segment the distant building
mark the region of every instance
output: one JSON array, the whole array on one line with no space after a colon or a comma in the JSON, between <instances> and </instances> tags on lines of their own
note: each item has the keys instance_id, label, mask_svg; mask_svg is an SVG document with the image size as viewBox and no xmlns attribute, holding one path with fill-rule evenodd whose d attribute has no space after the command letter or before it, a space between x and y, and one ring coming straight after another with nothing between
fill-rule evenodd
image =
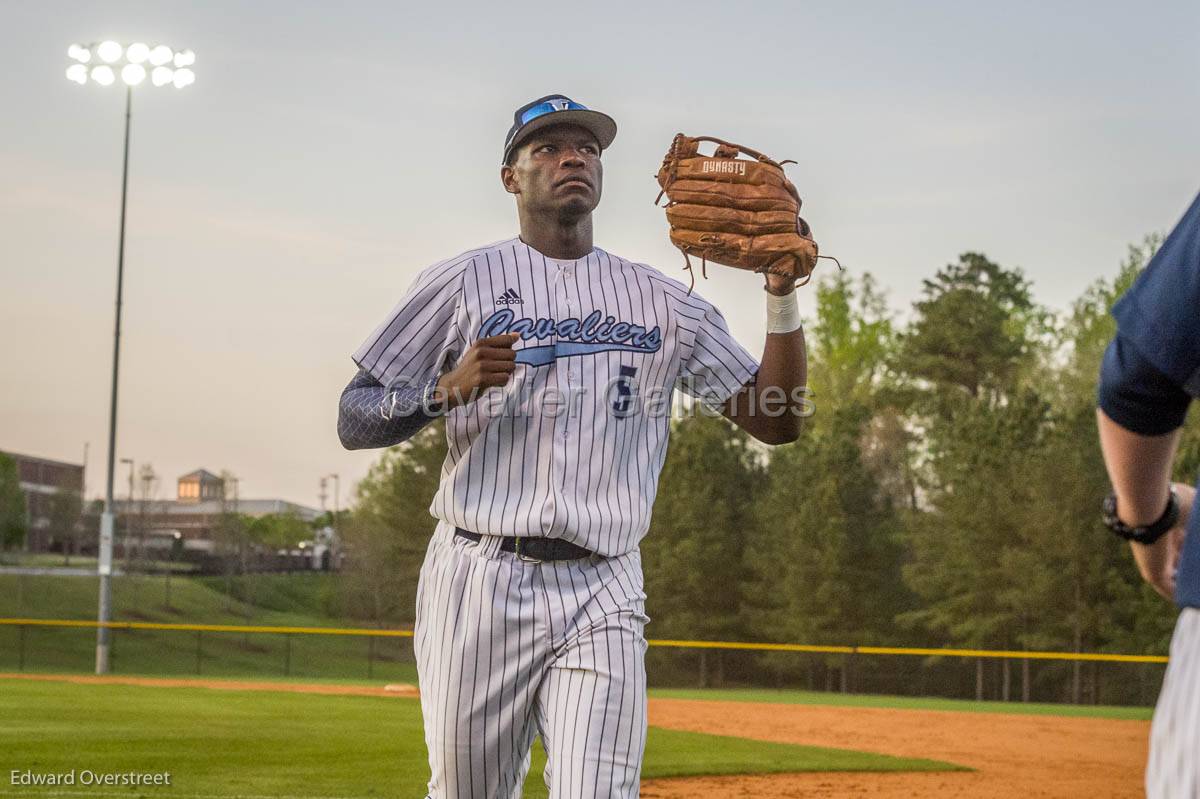
<instances>
[{"instance_id":1,"label":"distant building","mask_svg":"<svg viewBox=\"0 0 1200 799\"><path fill-rule=\"evenodd\" d=\"M312 522L323 514L321 510L279 499L243 499L227 495L224 481L217 475L204 469L198 469L177 479L177 497L172 500L117 500L115 506L118 549L123 552L122 543L142 549L148 556L165 557L178 538L184 552L215 554L217 547L215 531L223 514L233 513L254 518L277 514L291 514L305 522ZM321 543L322 535L315 534L309 542L294 542L298 552Z\"/></svg>"},{"instance_id":2,"label":"distant building","mask_svg":"<svg viewBox=\"0 0 1200 799\"><path fill-rule=\"evenodd\" d=\"M49 514L50 497L62 491L72 491L82 495L84 484L84 466L11 452L2 452L16 461L20 486L26 497L28 532L25 547L30 551L47 551L56 548L55 531L51 529Z\"/></svg>"},{"instance_id":3,"label":"distant building","mask_svg":"<svg viewBox=\"0 0 1200 799\"><path fill-rule=\"evenodd\" d=\"M209 552L215 549L213 529L223 513L235 513L256 518L272 514L294 514L304 521L311 522L322 514L318 510L279 499L204 500L178 499L174 500L115 500L118 537L123 536L127 530L136 530L147 539L146 547L169 549L176 532L180 532L185 549Z\"/></svg>"},{"instance_id":4,"label":"distant building","mask_svg":"<svg viewBox=\"0 0 1200 799\"><path fill-rule=\"evenodd\" d=\"M224 481L218 476L202 468L179 478L177 482L177 497L179 502L214 500L224 500Z\"/></svg>"},{"instance_id":5,"label":"distant building","mask_svg":"<svg viewBox=\"0 0 1200 799\"><path fill-rule=\"evenodd\" d=\"M125 557L127 545L151 558L165 559L176 546L202 560L217 553L214 531L223 514L232 513L255 518L271 515L290 514L309 524L323 514L321 510L280 499L240 499L233 490L228 497L221 477L203 468L177 478L177 498L169 500L114 499L115 553L118 558ZM27 550L33 552L60 551L64 544L56 538L49 516L49 498L58 492L73 491L82 495L84 488L84 466L13 453L4 452L16 461L21 488L25 494L28 513ZM337 568L339 547L332 527L314 531L307 540L294 542L287 557L311 562L313 569ZM81 554L95 554L98 543L98 522L94 515L85 517L74 549Z\"/></svg>"}]
</instances>

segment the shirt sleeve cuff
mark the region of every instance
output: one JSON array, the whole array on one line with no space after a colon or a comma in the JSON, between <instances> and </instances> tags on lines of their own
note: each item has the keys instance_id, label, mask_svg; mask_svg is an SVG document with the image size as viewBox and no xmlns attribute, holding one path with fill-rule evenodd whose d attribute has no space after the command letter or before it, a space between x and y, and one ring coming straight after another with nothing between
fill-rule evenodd
<instances>
[{"instance_id":1,"label":"shirt sleeve cuff","mask_svg":"<svg viewBox=\"0 0 1200 799\"><path fill-rule=\"evenodd\" d=\"M1098 394L1098 404L1107 416L1123 428L1140 435L1155 436L1170 433L1184 424L1191 397L1159 370L1119 333L1110 344L1103 357Z\"/></svg>"},{"instance_id":2,"label":"shirt sleeve cuff","mask_svg":"<svg viewBox=\"0 0 1200 799\"><path fill-rule=\"evenodd\" d=\"M738 362L730 369L729 376L732 384L732 388L727 384L710 383L708 389L702 392L699 397L700 402L707 408L716 413L721 413L727 401L755 379L760 365L756 362L751 366Z\"/></svg>"}]
</instances>

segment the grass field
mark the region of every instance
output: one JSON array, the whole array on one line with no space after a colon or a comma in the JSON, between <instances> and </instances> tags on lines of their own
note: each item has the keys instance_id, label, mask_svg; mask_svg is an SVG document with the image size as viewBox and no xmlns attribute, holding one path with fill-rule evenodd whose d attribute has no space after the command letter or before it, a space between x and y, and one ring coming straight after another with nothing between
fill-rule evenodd
<instances>
[{"instance_id":1,"label":"grass field","mask_svg":"<svg viewBox=\"0 0 1200 799\"><path fill-rule=\"evenodd\" d=\"M162 576L127 575L111 580L113 617L125 620L202 621L210 623L303 624L310 626L343 626L343 621L323 612L324 595L332 589L333 575L320 573L254 575L255 603L242 602L224 592L224 579L220 577L175 577L170 580L171 606L166 606L166 578ZM93 618L96 612L98 579L92 577L25 576L0 573L0 616L42 618Z\"/></svg>"},{"instance_id":2,"label":"grass field","mask_svg":"<svg viewBox=\"0 0 1200 799\"><path fill-rule=\"evenodd\" d=\"M178 796L335 797L422 796L427 771L418 702L411 699L95 685L0 680L0 744L6 781L12 768L41 773L88 769L99 772L166 771L172 774L171 789L120 790L130 794L162 791ZM645 778L706 774L775 773L805 771L912 771L957 769L950 764L831 749L787 745L650 728L644 771ZM538 756L531 771L526 796L546 797L540 774L545 759ZM53 795L54 788L4 786L3 795ZM76 785L71 791L89 791Z\"/></svg>"},{"instance_id":3,"label":"grass field","mask_svg":"<svg viewBox=\"0 0 1200 799\"><path fill-rule=\"evenodd\" d=\"M203 633L198 643L195 633L152 631L115 631L112 636L112 667L115 672L130 674L321 678L370 677L412 683L416 678L408 639L376 639L373 645L363 638L342 636L292 636L290 642L282 635ZM165 585L163 577L124 577L113 581L114 620L277 626L333 627L350 626L345 620L320 614L324 592L329 590L329 574L259 575L255 606L241 602L222 592L222 578L171 579L171 607L165 605ZM0 617L59 619L94 619L98 583L94 578L0 575ZM95 631L87 629L26 628L23 665L19 629L0 626L0 671L89 672L94 664Z\"/></svg>"},{"instance_id":4,"label":"grass field","mask_svg":"<svg viewBox=\"0 0 1200 799\"><path fill-rule=\"evenodd\" d=\"M650 695L663 698L859 707L866 707L955 711L959 712L1024 714L1100 718L1124 720L1149 720L1154 712L1151 707L1102 706L985 701L850 694L786 690L736 689L721 690L653 689Z\"/></svg>"},{"instance_id":5,"label":"grass field","mask_svg":"<svg viewBox=\"0 0 1200 799\"><path fill-rule=\"evenodd\" d=\"M361 681L416 683L416 672L408 638L376 639L373 645L363 638L348 636L293 636L229 633L202 633L157 631L114 631L111 663L114 673L163 676L235 677L350 682ZM330 604L331 574L256 575L254 606L228 596L223 578L173 578L170 608L165 605L165 585L163 577L123 577L113 582L115 620L280 626L331 627L359 626L323 612ZM1149 720L1152 708L985 702L782 690L690 690L656 689L651 696L699 699L1037 714ZM84 628L26 628L23 634L15 627L0 626L0 671L90 673L94 665L95 631ZM95 617L97 582L94 578L0 575L0 617L83 619Z\"/></svg>"},{"instance_id":6,"label":"grass field","mask_svg":"<svg viewBox=\"0 0 1200 799\"><path fill-rule=\"evenodd\" d=\"M61 554L51 553L36 553L8 552L0 554L0 566L16 566L38 568L82 568L95 570L99 560L93 556L73 555L67 560ZM161 560L146 560L138 562L139 569L158 571L169 570L180 573L187 573L195 568L193 564L181 561ZM114 564L118 570L124 569L124 559L116 558Z\"/></svg>"}]
</instances>

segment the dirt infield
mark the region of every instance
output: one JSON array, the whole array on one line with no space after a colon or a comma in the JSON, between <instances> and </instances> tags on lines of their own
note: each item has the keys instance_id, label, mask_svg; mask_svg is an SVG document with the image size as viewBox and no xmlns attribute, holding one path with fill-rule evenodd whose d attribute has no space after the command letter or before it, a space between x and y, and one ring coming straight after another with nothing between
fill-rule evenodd
<instances>
[{"instance_id":1,"label":"dirt infield","mask_svg":"<svg viewBox=\"0 0 1200 799\"><path fill-rule=\"evenodd\" d=\"M414 697L419 695L416 686L405 684L381 686L343 685L323 683L300 683L269 681L249 681L189 678L160 678L124 676L66 675L13 673L0 673L0 679L15 679L93 684L136 685L156 687L198 687L222 690L257 691L271 691L339 695Z\"/></svg>"},{"instance_id":2,"label":"dirt infield","mask_svg":"<svg viewBox=\"0 0 1200 799\"><path fill-rule=\"evenodd\" d=\"M875 752L894 756L939 759L975 769L971 772L913 773L823 773L654 780L644 783L641 795L647 799L681 799L701 796L713 799L841 799L845 797L971 799L1119 799L1142 796L1141 777L1147 749L1149 722L1033 715L661 699L650 699L650 723L657 727L770 741ZM417 689L410 685L372 686L313 683L145 677L0 673L0 678L83 683L295 692L337 695L416 697Z\"/></svg>"},{"instance_id":3,"label":"dirt infield","mask_svg":"<svg viewBox=\"0 0 1200 799\"><path fill-rule=\"evenodd\" d=\"M1141 778L1147 750L1149 722L1052 716L652 699L649 718L653 726L771 741L869 751L896 756L934 758L977 769L973 772L812 774L660 780L644 783L642 795L648 799L678 799L701 796L719 799L754 797L762 799L868 797L875 799L938 797L942 799L1069 799L1112 799L1142 796Z\"/></svg>"}]
</instances>

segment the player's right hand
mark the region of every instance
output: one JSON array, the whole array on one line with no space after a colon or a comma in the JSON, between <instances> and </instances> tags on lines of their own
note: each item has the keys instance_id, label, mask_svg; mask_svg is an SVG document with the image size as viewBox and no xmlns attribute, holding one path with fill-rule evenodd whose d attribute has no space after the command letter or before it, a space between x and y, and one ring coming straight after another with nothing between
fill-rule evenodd
<instances>
[{"instance_id":1,"label":"player's right hand","mask_svg":"<svg viewBox=\"0 0 1200 799\"><path fill-rule=\"evenodd\" d=\"M516 368L516 354L513 347L520 334L511 333L475 340L455 368L441 377L437 385L437 395L445 404L446 410L474 401L485 389L507 385Z\"/></svg>"},{"instance_id":2,"label":"player's right hand","mask_svg":"<svg viewBox=\"0 0 1200 799\"><path fill-rule=\"evenodd\" d=\"M1196 493L1193 486L1174 482L1173 487L1178 498L1180 513L1176 525L1152 545L1143 545L1131 542L1134 557L1143 578L1164 598L1173 601L1176 587L1176 574Z\"/></svg>"}]
</instances>

